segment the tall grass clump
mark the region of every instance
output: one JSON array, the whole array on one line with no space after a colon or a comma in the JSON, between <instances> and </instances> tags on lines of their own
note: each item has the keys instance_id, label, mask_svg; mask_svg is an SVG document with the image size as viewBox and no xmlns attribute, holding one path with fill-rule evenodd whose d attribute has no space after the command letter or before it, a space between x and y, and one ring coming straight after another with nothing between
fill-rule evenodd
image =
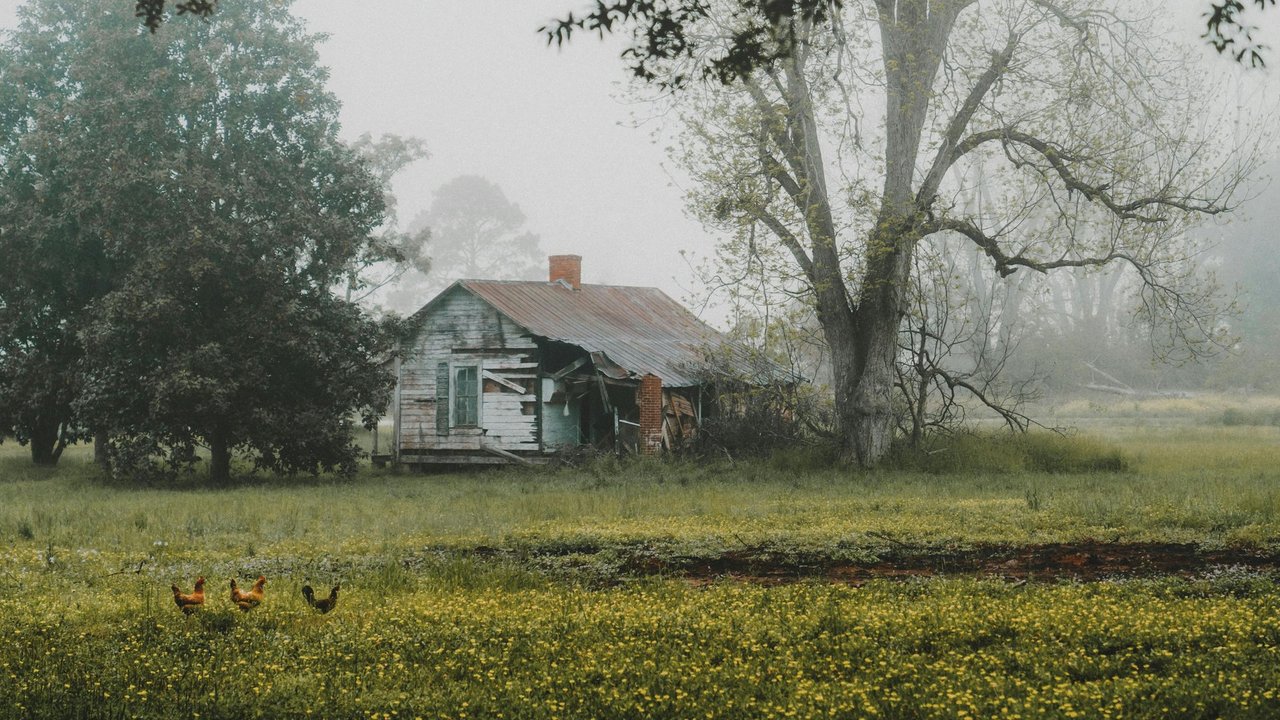
<instances>
[{"instance_id":1,"label":"tall grass clump","mask_svg":"<svg viewBox=\"0 0 1280 720\"><path fill-rule=\"evenodd\" d=\"M1031 432L1022 434L962 433L930 439L918 447L898 445L891 452L888 466L895 469L922 472L929 474L1011 474L1027 472L1076 474L1087 473L1120 473L1130 470L1130 461L1120 449L1096 438L1064 435L1050 432Z\"/></svg>"},{"instance_id":2,"label":"tall grass clump","mask_svg":"<svg viewBox=\"0 0 1280 720\"><path fill-rule=\"evenodd\" d=\"M1265 426L1280 427L1280 410L1269 411L1253 410L1245 410L1232 407L1224 410L1219 420L1220 424L1227 427L1250 426Z\"/></svg>"}]
</instances>

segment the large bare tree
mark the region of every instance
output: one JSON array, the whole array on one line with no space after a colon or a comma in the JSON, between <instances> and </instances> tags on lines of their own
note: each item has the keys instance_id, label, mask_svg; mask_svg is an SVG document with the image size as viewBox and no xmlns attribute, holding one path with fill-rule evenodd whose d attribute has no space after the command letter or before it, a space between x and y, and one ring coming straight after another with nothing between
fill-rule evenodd
<instances>
[{"instance_id":1,"label":"large bare tree","mask_svg":"<svg viewBox=\"0 0 1280 720\"><path fill-rule=\"evenodd\" d=\"M811 299L831 353L838 431L850 460L869 466L884 457L898 419L894 401L895 367L919 246L942 234L964 239L983 254L995 275L1123 265L1140 281L1140 307L1158 345L1198 353L1213 345L1219 333L1213 284L1198 274L1185 229L1198 218L1230 210L1236 186L1252 167L1251 154L1228 146L1208 102L1213 83L1200 83L1179 49L1156 35L1159 17L1128 14L1122 5L1084 0L879 0L843 3L827 17L783 17L769 39L784 48L729 85L683 91L674 96L690 128L679 154L697 182L691 197L702 218L735 233L738 253L722 253L734 263L785 257L776 274ZM689 30L698 48L736 42L747 4L726 1ZM980 167L990 201L978 207L964 201L972 167ZM697 75L697 54L661 66L674 77Z\"/></svg>"}]
</instances>

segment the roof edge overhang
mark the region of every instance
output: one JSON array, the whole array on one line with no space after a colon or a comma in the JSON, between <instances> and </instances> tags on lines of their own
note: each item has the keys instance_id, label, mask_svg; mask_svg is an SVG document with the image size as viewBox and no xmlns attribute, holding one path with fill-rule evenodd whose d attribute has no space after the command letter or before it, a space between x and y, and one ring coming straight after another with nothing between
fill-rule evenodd
<instances>
[{"instance_id":1,"label":"roof edge overhang","mask_svg":"<svg viewBox=\"0 0 1280 720\"><path fill-rule=\"evenodd\" d=\"M613 361L604 350L592 349L573 339L546 336L534 332L468 286L469 279L461 279L454 282L435 296L410 316L413 321L420 322L435 307L456 290L462 290L484 303L508 321L536 338L552 341L579 348L588 354L598 372L613 380L630 380L638 382L642 375L626 368Z\"/></svg>"}]
</instances>

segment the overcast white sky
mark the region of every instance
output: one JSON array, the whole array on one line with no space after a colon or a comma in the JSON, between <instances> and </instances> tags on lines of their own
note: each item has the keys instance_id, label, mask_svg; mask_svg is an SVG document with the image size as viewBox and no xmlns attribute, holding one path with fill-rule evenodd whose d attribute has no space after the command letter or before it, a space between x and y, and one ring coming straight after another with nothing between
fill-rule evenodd
<instances>
[{"instance_id":1,"label":"overcast white sky","mask_svg":"<svg viewBox=\"0 0 1280 720\"><path fill-rule=\"evenodd\" d=\"M584 35L562 50L548 48L536 29L550 19L588 6L585 0L296 0L295 9L313 31L331 35L321 49L321 61L332 69L331 88L343 102L343 134L351 140L365 132L415 136L427 141L433 156L405 172L396 184L402 224L430 204L433 189L460 174L477 174L497 183L528 215L528 229L540 235L544 251L583 254L585 282L653 285L681 298L692 279L679 250L707 254L713 242L696 223L683 215L682 190L664 168L663 144L652 142L651 127L632 128L633 108L615 98L626 74L618 58L621 42ZM1191 38L1200 32L1209 0L1174 0L1167 5ZM1272 65L1280 66L1280 10L1266 14L1264 37L1273 46ZM0 0L0 27L14 27L18 0ZM1207 48L1201 48L1206 62L1227 65ZM1273 69L1256 81L1276 82Z\"/></svg>"},{"instance_id":2,"label":"overcast white sky","mask_svg":"<svg viewBox=\"0 0 1280 720\"><path fill-rule=\"evenodd\" d=\"M402 174L396 187L404 224L429 205L434 188L461 174L478 174L498 184L527 215L529 229L540 235L545 252L582 254L585 282L652 285L680 294L677 278L689 279L678 250L708 246L699 225L683 217L681 192L662 169L663 149L650 141L648 131L631 127L632 108L614 98L625 73L617 57L621 44L584 36L562 50L548 47L536 29L557 15L583 6L581 0L386 0L355 3L348 0L299 0L294 9L314 29L332 37L321 49L321 60L332 68L331 87L343 102L344 133L352 138L365 131L415 136L427 141L433 156Z\"/></svg>"}]
</instances>

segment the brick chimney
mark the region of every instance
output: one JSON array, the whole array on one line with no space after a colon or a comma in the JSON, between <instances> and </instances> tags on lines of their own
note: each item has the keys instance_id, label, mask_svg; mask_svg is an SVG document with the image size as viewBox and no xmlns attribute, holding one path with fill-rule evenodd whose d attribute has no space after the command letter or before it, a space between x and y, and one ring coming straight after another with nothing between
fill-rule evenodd
<instances>
[{"instance_id":1,"label":"brick chimney","mask_svg":"<svg viewBox=\"0 0 1280 720\"><path fill-rule=\"evenodd\" d=\"M549 281L553 283L562 280L568 283L573 290L580 290L581 280L581 255L554 255L549 257Z\"/></svg>"},{"instance_id":2,"label":"brick chimney","mask_svg":"<svg viewBox=\"0 0 1280 720\"><path fill-rule=\"evenodd\" d=\"M661 452L662 442L663 409L662 404L662 380L653 374L646 374L641 378L636 397L639 410L639 453L645 455L656 455Z\"/></svg>"}]
</instances>

